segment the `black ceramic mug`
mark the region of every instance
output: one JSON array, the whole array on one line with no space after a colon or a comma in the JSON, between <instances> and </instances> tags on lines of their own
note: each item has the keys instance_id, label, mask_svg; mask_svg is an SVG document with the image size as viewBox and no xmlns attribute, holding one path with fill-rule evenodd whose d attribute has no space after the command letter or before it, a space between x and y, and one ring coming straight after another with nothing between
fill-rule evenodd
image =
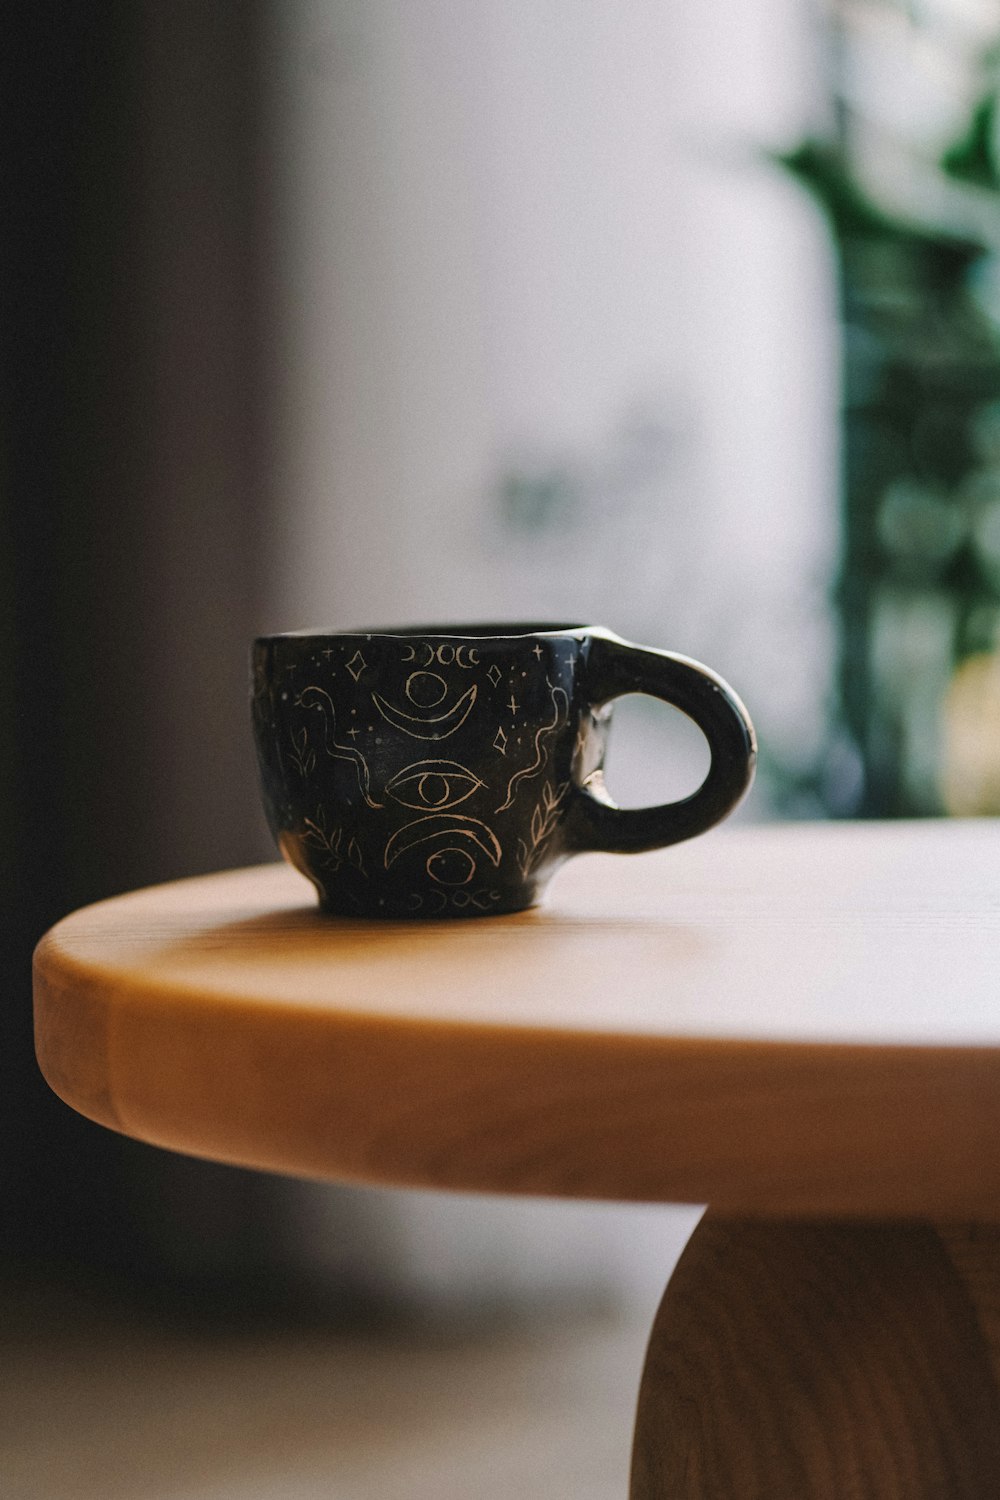
<instances>
[{"instance_id":1,"label":"black ceramic mug","mask_svg":"<svg viewBox=\"0 0 1000 1500\"><path fill-rule=\"evenodd\" d=\"M253 721L265 808L272 831L284 857L314 883L323 909L338 914L416 918L469 916L516 911L534 904L557 865L581 851L641 852L680 841L706 831L736 807L752 781L756 755L754 732L746 710L731 689L709 669L683 656L635 646L598 627L538 624L440 626L352 633L305 631L259 638L253 646ZM649 694L681 709L699 726L711 750L711 766L699 791L677 802L639 809L618 809L604 791L603 765L613 699L632 693Z\"/></svg>"}]
</instances>

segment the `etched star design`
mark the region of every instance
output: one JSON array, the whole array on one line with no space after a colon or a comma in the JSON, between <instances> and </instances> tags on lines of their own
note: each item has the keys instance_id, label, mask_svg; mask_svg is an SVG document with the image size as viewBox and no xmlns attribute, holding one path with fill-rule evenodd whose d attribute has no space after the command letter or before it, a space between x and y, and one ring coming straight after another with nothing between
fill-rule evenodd
<instances>
[{"instance_id":1,"label":"etched star design","mask_svg":"<svg viewBox=\"0 0 1000 1500\"><path fill-rule=\"evenodd\" d=\"M502 674L495 663L489 670L487 675L495 688L501 679Z\"/></svg>"},{"instance_id":2,"label":"etched star design","mask_svg":"<svg viewBox=\"0 0 1000 1500\"><path fill-rule=\"evenodd\" d=\"M503 755L505 755L508 741L508 738L502 727L499 727L493 743L494 747Z\"/></svg>"},{"instance_id":3,"label":"etched star design","mask_svg":"<svg viewBox=\"0 0 1000 1500\"><path fill-rule=\"evenodd\" d=\"M359 681L360 676L368 665L359 648L346 664L346 668L351 674L355 682Z\"/></svg>"}]
</instances>

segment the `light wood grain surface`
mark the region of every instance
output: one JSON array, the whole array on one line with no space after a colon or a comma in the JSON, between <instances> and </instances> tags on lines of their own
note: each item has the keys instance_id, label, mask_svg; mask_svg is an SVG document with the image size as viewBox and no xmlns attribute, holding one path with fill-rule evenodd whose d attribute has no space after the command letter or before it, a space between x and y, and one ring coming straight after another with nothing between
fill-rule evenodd
<instances>
[{"instance_id":1,"label":"light wood grain surface","mask_svg":"<svg viewBox=\"0 0 1000 1500\"><path fill-rule=\"evenodd\" d=\"M228 873L130 894L74 914L42 940L35 963L38 1059L49 1082L72 1106L112 1127L174 1149L286 1172L379 1183L571 1196L704 1202L732 1212L1000 1219L1000 824L931 822L905 825L808 825L726 830L655 856L579 858L557 875L545 908L515 916L430 926L339 921L321 916L302 878L279 865Z\"/></svg>"}]
</instances>

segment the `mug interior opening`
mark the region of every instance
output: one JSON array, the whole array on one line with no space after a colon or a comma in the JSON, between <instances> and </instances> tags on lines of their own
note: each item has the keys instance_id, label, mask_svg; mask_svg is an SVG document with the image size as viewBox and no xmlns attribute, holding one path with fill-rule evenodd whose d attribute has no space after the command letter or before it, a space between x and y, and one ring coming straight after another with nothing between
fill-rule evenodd
<instances>
[{"instance_id":1,"label":"mug interior opening","mask_svg":"<svg viewBox=\"0 0 1000 1500\"><path fill-rule=\"evenodd\" d=\"M505 637L519 637L570 632L584 630L586 626L576 623L530 622L500 622L477 624L432 624L417 626L407 626L367 632L354 632L406 637L433 636L449 636L467 638Z\"/></svg>"},{"instance_id":2,"label":"mug interior opening","mask_svg":"<svg viewBox=\"0 0 1000 1500\"><path fill-rule=\"evenodd\" d=\"M275 637L261 637L261 639L347 637L369 638L374 637L401 638L443 637L461 639L512 638L527 638L532 636L580 632L594 627L574 622L490 622L484 623L449 623L340 629L317 627L278 633Z\"/></svg>"}]
</instances>

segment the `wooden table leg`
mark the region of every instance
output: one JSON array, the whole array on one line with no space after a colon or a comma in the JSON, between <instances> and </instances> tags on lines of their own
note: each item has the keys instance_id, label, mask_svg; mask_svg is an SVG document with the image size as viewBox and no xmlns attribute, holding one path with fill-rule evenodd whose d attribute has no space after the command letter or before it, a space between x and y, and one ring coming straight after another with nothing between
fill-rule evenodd
<instances>
[{"instance_id":1,"label":"wooden table leg","mask_svg":"<svg viewBox=\"0 0 1000 1500\"><path fill-rule=\"evenodd\" d=\"M998 1500L1000 1483L1000 1227L866 1222L799 1222L726 1218L709 1212L696 1230L669 1284L653 1329L640 1391L630 1500Z\"/></svg>"}]
</instances>

